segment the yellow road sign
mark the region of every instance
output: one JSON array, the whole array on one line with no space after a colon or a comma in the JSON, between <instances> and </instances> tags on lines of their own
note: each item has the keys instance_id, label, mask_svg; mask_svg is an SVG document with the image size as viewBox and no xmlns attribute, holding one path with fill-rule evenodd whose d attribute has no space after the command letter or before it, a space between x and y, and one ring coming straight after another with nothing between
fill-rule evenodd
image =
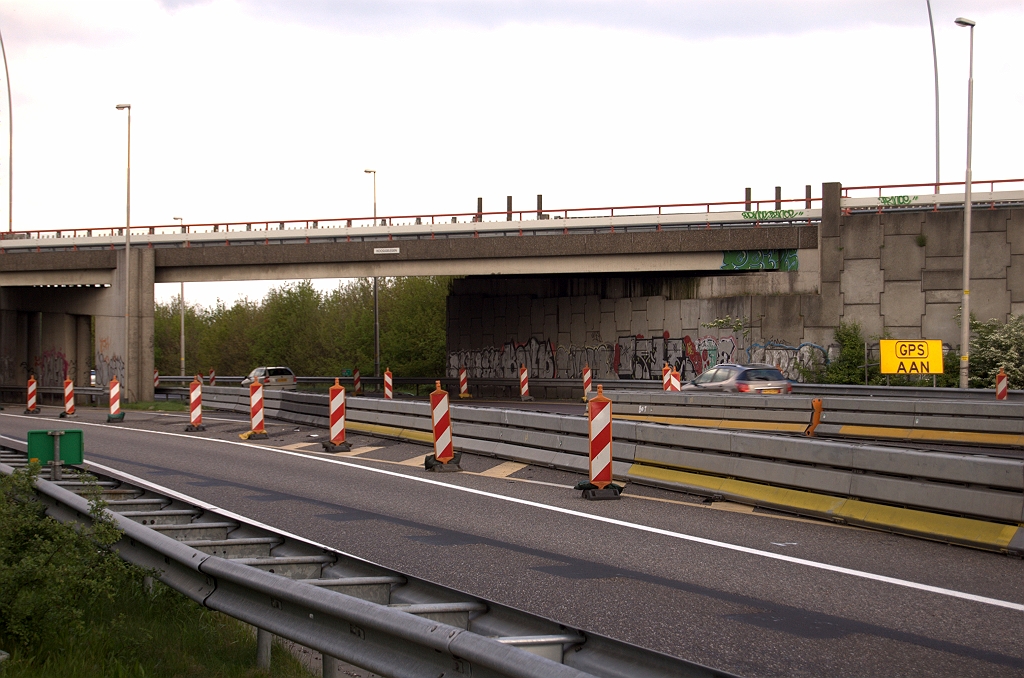
<instances>
[{"instance_id":1,"label":"yellow road sign","mask_svg":"<svg viewBox=\"0 0 1024 678\"><path fill-rule=\"evenodd\" d=\"M938 340L880 340L881 362L881 373L886 374L943 374L943 361L942 342Z\"/></svg>"}]
</instances>

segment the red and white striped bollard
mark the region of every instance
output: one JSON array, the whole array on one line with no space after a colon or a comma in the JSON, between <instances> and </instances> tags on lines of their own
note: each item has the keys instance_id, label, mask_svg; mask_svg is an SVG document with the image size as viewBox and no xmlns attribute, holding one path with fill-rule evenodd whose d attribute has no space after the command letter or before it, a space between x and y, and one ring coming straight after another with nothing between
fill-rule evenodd
<instances>
[{"instance_id":1,"label":"red and white striped bollard","mask_svg":"<svg viewBox=\"0 0 1024 678\"><path fill-rule=\"evenodd\" d=\"M669 389L667 390L674 392L679 392L681 389L681 376L677 369L672 369L670 373Z\"/></svg>"},{"instance_id":2,"label":"red and white striped bollard","mask_svg":"<svg viewBox=\"0 0 1024 678\"><path fill-rule=\"evenodd\" d=\"M621 489L612 484L613 477L612 434L612 402L603 395L603 386L599 385L597 395L588 402L589 448L589 485L583 489L583 497L587 499L619 499Z\"/></svg>"},{"instance_id":3,"label":"red and white striped bollard","mask_svg":"<svg viewBox=\"0 0 1024 678\"><path fill-rule=\"evenodd\" d=\"M355 369L353 375L353 394L357 396L362 395L362 388L360 375L360 371L357 369Z\"/></svg>"},{"instance_id":4,"label":"red and white striped bollard","mask_svg":"<svg viewBox=\"0 0 1024 678\"><path fill-rule=\"evenodd\" d=\"M216 374L215 369L211 367L209 373L209 378L208 376L210 386L215 386L216 380Z\"/></svg>"},{"instance_id":5,"label":"red and white striped bollard","mask_svg":"<svg viewBox=\"0 0 1024 678\"><path fill-rule=\"evenodd\" d=\"M662 381L663 391L670 391L671 369L667 363L665 363L662 370Z\"/></svg>"},{"instance_id":6,"label":"red and white striped bollard","mask_svg":"<svg viewBox=\"0 0 1024 678\"><path fill-rule=\"evenodd\" d=\"M528 370L525 365L521 365L519 373L520 391L521 401L533 401L534 399L529 392L529 383Z\"/></svg>"},{"instance_id":7,"label":"red and white striped bollard","mask_svg":"<svg viewBox=\"0 0 1024 678\"><path fill-rule=\"evenodd\" d=\"M592 373L589 365L585 365L582 376L583 384L583 401L587 403L592 389Z\"/></svg>"},{"instance_id":8,"label":"red and white striped bollard","mask_svg":"<svg viewBox=\"0 0 1024 678\"><path fill-rule=\"evenodd\" d=\"M120 406L121 394L121 387L116 374L109 383L109 413L107 418L107 422L122 421L125 415Z\"/></svg>"},{"instance_id":9,"label":"red and white striped bollard","mask_svg":"<svg viewBox=\"0 0 1024 678\"><path fill-rule=\"evenodd\" d=\"M459 368L459 395L460 399L464 399L472 397L468 390L468 376L466 367Z\"/></svg>"},{"instance_id":10,"label":"red and white striped bollard","mask_svg":"<svg viewBox=\"0 0 1024 678\"><path fill-rule=\"evenodd\" d=\"M158 388L160 384L160 380L159 373L158 369L154 369L154 374L153 381L154 389Z\"/></svg>"},{"instance_id":11,"label":"red and white striped bollard","mask_svg":"<svg viewBox=\"0 0 1024 678\"><path fill-rule=\"evenodd\" d=\"M255 380L250 386L250 408L251 430L247 434L243 434L247 439L262 438L268 437L265 429L264 420L264 385Z\"/></svg>"},{"instance_id":12,"label":"red and white striped bollard","mask_svg":"<svg viewBox=\"0 0 1024 678\"><path fill-rule=\"evenodd\" d=\"M74 385L72 380L66 378L64 381L64 410L59 416L60 418L75 417L75 404Z\"/></svg>"},{"instance_id":13,"label":"red and white striped bollard","mask_svg":"<svg viewBox=\"0 0 1024 678\"><path fill-rule=\"evenodd\" d=\"M346 394L345 389L336 377L334 385L329 390L329 441L321 442L326 452L342 452L351 450L350 446L346 441Z\"/></svg>"},{"instance_id":14,"label":"red and white striped bollard","mask_svg":"<svg viewBox=\"0 0 1024 678\"><path fill-rule=\"evenodd\" d=\"M450 463L455 459L449 402L449 394L441 386L440 381L435 381L436 388L430 395L434 452L433 457L428 456L425 460L425 466L426 470L443 471L455 471L460 470L458 462Z\"/></svg>"},{"instance_id":15,"label":"red and white striped bollard","mask_svg":"<svg viewBox=\"0 0 1024 678\"><path fill-rule=\"evenodd\" d=\"M383 387L384 391L384 399L393 399L393 377L389 368L386 368L384 375Z\"/></svg>"},{"instance_id":16,"label":"red and white striped bollard","mask_svg":"<svg viewBox=\"0 0 1024 678\"><path fill-rule=\"evenodd\" d=\"M30 375L27 384L27 397L25 414L33 414L38 413L41 411L37 404L37 383L34 376Z\"/></svg>"},{"instance_id":17,"label":"red and white striped bollard","mask_svg":"<svg viewBox=\"0 0 1024 678\"><path fill-rule=\"evenodd\" d=\"M185 430L191 432L206 430L202 422L202 376L197 374L189 385L190 391L190 423Z\"/></svg>"},{"instance_id":18,"label":"red and white striped bollard","mask_svg":"<svg viewBox=\"0 0 1024 678\"><path fill-rule=\"evenodd\" d=\"M1005 400L1008 395L1008 378L1003 368L1001 366L999 372L996 377L996 400Z\"/></svg>"}]
</instances>

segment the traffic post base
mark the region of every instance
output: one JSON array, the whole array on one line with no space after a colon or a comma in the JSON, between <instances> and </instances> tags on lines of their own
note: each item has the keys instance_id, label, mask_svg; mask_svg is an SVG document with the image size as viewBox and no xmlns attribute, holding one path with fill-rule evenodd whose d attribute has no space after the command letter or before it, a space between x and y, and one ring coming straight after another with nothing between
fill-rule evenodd
<instances>
[{"instance_id":1,"label":"traffic post base","mask_svg":"<svg viewBox=\"0 0 1024 678\"><path fill-rule=\"evenodd\" d=\"M575 489L582 489L582 499L594 501L601 500L616 500L621 499L622 487L614 484L610 484L603 488L599 488L595 485L588 482L580 482Z\"/></svg>"},{"instance_id":2,"label":"traffic post base","mask_svg":"<svg viewBox=\"0 0 1024 678\"><path fill-rule=\"evenodd\" d=\"M58 418L62 419L73 418L77 418L78 415L75 413L69 413L65 411L62 411L58 416Z\"/></svg>"},{"instance_id":3,"label":"traffic post base","mask_svg":"<svg viewBox=\"0 0 1024 678\"><path fill-rule=\"evenodd\" d=\"M351 451L351 444L344 442L337 444L332 443L329 441L322 441L321 444L325 453L332 453L332 454Z\"/></svg>"},{"instance_id":4,"label":"traffic post base","mask_svg":"<svg viewBox=\"0 0 1024 678\"><path fill-rule=\"evenodd\" d=\"M201 424L195 425L190 424L185 427L185 432L195 432L206 431L206 426Z\"/></svg>"},{"instance_id":5,"label":"traffic post base","mask_svg":"<svg viewBox=\"0 0 1024 678\"><path fill-rule=\"evenodd\" d=\"M107 423L112 423L123 422L125 417L125 412L123 411L116 414L108 414L107 419Z\"/></svg>"},{"instance_id":6,"label":"traffic post base","mask_svg":"<svg viewBox=\"0 0 1024 678\"><path fill-rule=\"evenodd\" d=\"M453 458L446 463L439 461L432 455L426 455L424 462L425 470L438 473L451 472L457 472L462 471L460 464L462 452L454 452Z\"/></svg>"}]
</instances>

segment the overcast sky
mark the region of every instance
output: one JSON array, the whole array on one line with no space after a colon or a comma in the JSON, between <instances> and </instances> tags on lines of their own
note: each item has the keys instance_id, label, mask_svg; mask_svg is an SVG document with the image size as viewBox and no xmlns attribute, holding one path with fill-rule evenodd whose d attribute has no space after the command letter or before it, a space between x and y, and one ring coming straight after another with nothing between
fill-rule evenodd
<instances>
[{"instance_id":1,"label":"overcast sky","mask_svg":"<svg viewBox=\"0 0 1024 678\"><path fill-rule=\"evenodd\" d=\"M0 23L10 67L14 115L14 228L119 226L124 221L125 115L114 104L132 103L132 224L229 221L368 216L372 211L372 185L363 168L377 169L380 215L472 210L479 195L486 209L502 209L510 193L516 207L529 207L542 192L547 208L740 199L746 186L765 197L781 184L787 197L802 195L804 185L840 180L845 185L922 182L934 180L934 98L931 45L925 0L707 0L700 2L588 0L568 1L412 0L333 2L326 0L192 0L0 1ZM974 175L978 179L1024 177L1024 2L934 0L941 99L942 179L964 178L968 31L952 24L958 14L976 19ZM258 299L268 287L261 283L204 285L188 284L185 297L207 304L245 294ZM158 285L158 300L177 295L178 285ZM0 142L0 177L6 182L6 143ZM0 131L7 125L7 106L0 103Z\"/></svg>"}]
</instances>

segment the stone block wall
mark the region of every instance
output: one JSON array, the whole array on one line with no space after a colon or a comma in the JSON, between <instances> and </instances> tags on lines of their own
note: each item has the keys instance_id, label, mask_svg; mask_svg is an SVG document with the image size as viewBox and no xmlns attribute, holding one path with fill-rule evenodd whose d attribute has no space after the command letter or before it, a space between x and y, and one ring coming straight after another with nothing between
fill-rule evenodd
<instances>
[{"instance_id":1,"label":"stone block wall","mask_svg":"<svg viewBox=\"0 0 1024 678\"><path fill-rule=\"evenodd\" d=\"M456 377L459 367L467 367L470 377L515 378L522 363L537 377L578 378L588 363L598 378L658 378L666 360L689 378L719 362L766 362L780 366L792 378L799 378L800 368L824 361L834 346L834 330L840 322L858 322L865 338L939 339L952 348L959 344L958 314L962 280L963 211L945 209L842 213L839 184L825 184L817 250L799 250L800 270L616 275L470 277L455 281L448 303L448 374ZM980 321L1024 313L1024 208L989 209L978 205L972 214L971 311ZM708 329L703 325L725 317L744 319L744 330Z\"/></svg>"}]
</instances>

